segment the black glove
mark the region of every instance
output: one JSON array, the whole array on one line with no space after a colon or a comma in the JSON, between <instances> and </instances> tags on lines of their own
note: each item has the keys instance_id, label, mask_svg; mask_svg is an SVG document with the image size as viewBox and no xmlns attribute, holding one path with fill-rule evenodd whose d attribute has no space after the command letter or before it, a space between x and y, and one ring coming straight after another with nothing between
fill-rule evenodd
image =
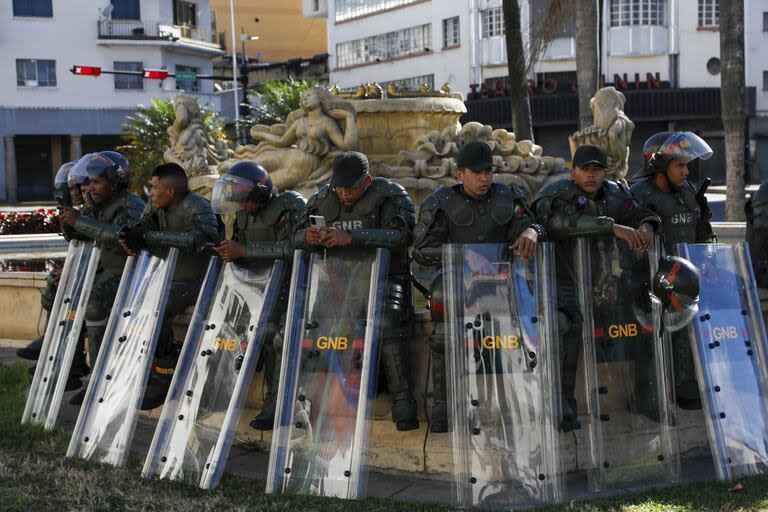
<instances>
[{"instance_id":1,"label":"black glove","mask_svg":"<svg viewBox=\"0 0 768 512\"><path fill-rule=\"evenodd\" d=\"M133 226L123 226L118 234L118 238L124 241L132 251L138 251L145 247L145 242L146 234L148 230L142 226L138 225Z\"/></svg>"}]
</instances>

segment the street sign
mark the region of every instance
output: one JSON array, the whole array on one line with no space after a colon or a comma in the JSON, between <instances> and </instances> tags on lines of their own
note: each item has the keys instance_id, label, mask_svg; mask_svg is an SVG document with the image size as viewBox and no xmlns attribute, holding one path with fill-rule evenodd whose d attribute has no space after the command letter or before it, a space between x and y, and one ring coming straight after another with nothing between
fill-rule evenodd
<instances>
[{"instance_id":1,"label":"street sign","mask_svg":"<svg viewBox=\"0 0 768 512\"><path fill-rule=\"evenodd\" d=\"M191 82L197 80L197 73L190 71L177 71L175 74L175 79L178 81Z\"/></svg>"}]
</instances>

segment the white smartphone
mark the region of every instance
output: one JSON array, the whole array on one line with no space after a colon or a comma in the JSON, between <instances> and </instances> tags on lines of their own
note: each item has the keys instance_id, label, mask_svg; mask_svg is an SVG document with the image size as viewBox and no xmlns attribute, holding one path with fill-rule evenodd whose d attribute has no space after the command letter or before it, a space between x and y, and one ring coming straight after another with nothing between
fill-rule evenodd
<instances>
[{"instance_id":1,"label":"white smartphone","mask_svg":"<svg viewBox=\"0 0 768 512\"><path fill-rule=\"evenodd\" d=\"M315 215L310 215L309 218L310 226L314 228L322 228L326 227L325 219L323 216Z\"/></svg>"}]
</instances>

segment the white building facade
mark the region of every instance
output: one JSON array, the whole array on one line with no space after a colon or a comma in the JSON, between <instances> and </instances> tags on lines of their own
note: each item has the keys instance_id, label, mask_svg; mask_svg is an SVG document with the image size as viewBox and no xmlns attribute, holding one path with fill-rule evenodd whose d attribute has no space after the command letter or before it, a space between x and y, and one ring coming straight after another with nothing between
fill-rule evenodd
<instances>
[{"instance_id":1,"label":"white building facade","mask_svg":"<svg viewBox=\"0 0 768 512\"><path fill-rule=\"evenodd\" d=\"M412 88L422 82L439 88L444 82L467 97L468 119L511 128L509 111L496 96L504 94L508 72L501 0L304 0L304 16L327 17L331 82L346 90L365 82L403 81ZM722 128L719 118L720 61L719 56L719 0L604 0L601 15L601 70L603 81L625 91L630 112L635 107L638 127L633 141L638 145L652 132L668 129L692 129L714 140L715 152L722 148ZM571 11L562 17L563 21L550 45L544 50L529 77L537 139L553 154L567 153L567 135L576 129L574 14ZM750 118L750 158L753 164L752 182L768 178L768 2L764 0L745 0L745 49ZM524 47L528 47L539 28L551 0L520 0ZM705 171L724 172L713 158ZM488 105L472 105L488 98Z\"/></svg>"},{"instance_id":2,"label":"white building facade","mask_svg":"<svg viewBox=\"0 0 768 512\"><path fill-rule=\"evenodd\" d=\"M172 98L182 90L195 95L215 108L220 108L220 97L213 91L213 80L144 79L140 76L102 74L98 77L74 75L69 71L74 65L97 66L103 70L134 71L161 69L170 73L187 72L186 77L213 74L212 59L225 53L214 40L215 33L209 0L8 0L0 3L0 65L7 71L0 83L0 135L4 136L0 150L0 200L17 201L50 199L52 175L62 163L92 151L111 149L118 143L122 125L138 104L149 104L153 97Z\"/></svg>"}]
</instances>

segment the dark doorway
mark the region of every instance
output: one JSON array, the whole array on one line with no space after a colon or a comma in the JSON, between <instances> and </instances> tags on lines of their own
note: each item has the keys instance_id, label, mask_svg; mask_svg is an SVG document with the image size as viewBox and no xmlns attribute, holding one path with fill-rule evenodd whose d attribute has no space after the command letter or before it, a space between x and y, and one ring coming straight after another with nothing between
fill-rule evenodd
<instances>
[{"instance_id":1,"label":"dark doorway","mask_svg":"<svg viewBox=\"0 0 768 512\"><path fill-rule=\"evenodd\" d=\"M50 201L52 197L52 183L53 179L51 145L51 138L47 136L18 136L14 136L16 158L17 178L17 196L19 201Z\"/></svg>"}]
</instances>

